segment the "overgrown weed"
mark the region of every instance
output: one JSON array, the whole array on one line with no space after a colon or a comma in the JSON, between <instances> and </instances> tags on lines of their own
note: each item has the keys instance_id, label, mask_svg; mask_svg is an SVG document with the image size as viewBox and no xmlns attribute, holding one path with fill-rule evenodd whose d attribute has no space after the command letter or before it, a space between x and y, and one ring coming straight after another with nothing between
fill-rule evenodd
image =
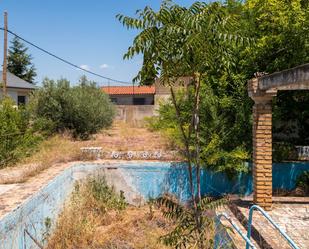
<instances>
[{"instance_id":1,"label":"overgrown weed","mask_svg":"<svg viewBox=\"0 0 309 249\"><path fill-rule=\"evenodd\" d=\"M109 187L102 176L88 178L87 180L76 184L70 201L65 207L57 222L54 232L49 238L46 249L108 249L119 248L123 249L128 248L133 249L166 249L170 248L161 244L159 238L172 228L173 225L164 218L158 209L152 206L150 215L149 206L139 207L139 208L127 205L122 193L116 193L114 189Z\"/></svg>"},{"instance_id":2,"label":"overgrown weed","mask_svg":"<svg viewBox=\"0 0 309 249\"><path fill-rule=\"evenodd\" d=\"M110 224L113 218L109 213L113 213L116 217L122 210L124 210L127 205L122 195L116 194L114 190L107 185L104 177L100 176L90 177L85 181L76 183L70 202L65 207L57 223L55 231L52 236L48 240L48 244L47 249L93 248L95 248L96 244L94 238L97 226Z\"/></svg>"}]
</instances>

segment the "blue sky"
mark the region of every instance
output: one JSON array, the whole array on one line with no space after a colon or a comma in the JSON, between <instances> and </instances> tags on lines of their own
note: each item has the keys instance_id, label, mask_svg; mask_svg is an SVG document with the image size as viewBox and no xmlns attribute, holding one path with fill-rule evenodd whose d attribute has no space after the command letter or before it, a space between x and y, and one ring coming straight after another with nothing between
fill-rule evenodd
<instances>
[{"instance_id":1,"label":"blue sky","mask_svg":"<svg viewBox=\"0 0 309 249\"><path fill-rule=\"evenodd\" d=\"M119 13L133 16L136 10L143 8L147 5L157 9L162 1L156 0L51 0L1 0L0 5L1 13L8 10L8 19L9 29L26 39L78 65L86 68L103 75L125 81L131 81L138 71L141 64L141 58L137 58L129 61L124 61L122 57L128 47L136 34L136 31L129 31L121 25L115 17ZM54 79L63 77L68 79L73 83L77 82L79 78L83 73L33 48L29 47L29 51L33 56L38 75L36 80L39 84L45 76ZM194 1L184 0L176 0L175 2L188 7ZM0 54L2 59L3 51L3 31L0 34ZM102 79L87 74L88 78L101 83L107 82ZM3 18L0 17L1 26L3 26Z\"/></svg>"}]
</instances>

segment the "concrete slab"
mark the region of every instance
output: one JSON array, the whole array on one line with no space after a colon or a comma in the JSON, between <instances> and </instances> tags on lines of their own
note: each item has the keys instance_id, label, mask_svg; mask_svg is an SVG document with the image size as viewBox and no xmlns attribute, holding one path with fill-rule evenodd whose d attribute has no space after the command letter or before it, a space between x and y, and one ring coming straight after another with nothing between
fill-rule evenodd
<instances>
[{"instance_id":1,"label":"concrete slab","mask_svg":"<svg viewBox=\"0 0 309 249\"><path fill-rule=\"evenodd\" d=\"M0 195L6 193L6 192L11 190L11 189L15 188L17 184L11 184L9 185L0 185Z\"/></svg>"},{"instance_id":2,"label":"concrete slab","mask_svg":"<svg viewBox=\"0 0 309 249\"><path fill-rule=\"evenodd\" d=\"M7 214L11 212L17 208L21 205L29 198L38 191L45 186L58 175L66 169L78 164L87 164L87 162L72 162L70 163L56 164L35 176L31 178L27 181L23 183L6 185L0 185L0 220ZM91 164L98 164L103 166L109 167L109 165L113 166L118 165L124 162L128 164L140 163L145 162L151 162L151 161L132 161L110 160L99 160L88 162ZM153 163L158 161L152 161ZM76 176L78 179L78 174ZM82 178L82 171L81 176Z\"/></svg>"}]
</instances>

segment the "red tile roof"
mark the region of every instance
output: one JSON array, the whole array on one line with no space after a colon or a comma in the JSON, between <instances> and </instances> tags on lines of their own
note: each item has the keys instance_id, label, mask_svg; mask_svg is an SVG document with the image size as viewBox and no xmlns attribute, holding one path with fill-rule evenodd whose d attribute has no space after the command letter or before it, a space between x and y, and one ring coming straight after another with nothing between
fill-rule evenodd
<instances>
[{"instance_id":1,"label":"red tile roof","mask_svg":"<svg viewBox=\"0 0 309 249\"><path fill-rule=\"evenodd\" d=\"M108 86L106 87L102 87L102 89L106 94L113 95L124 95L143 94L155 94L155 87L153 86L135 86L133 89L133 86L112 86L108 87Z\"/></svg>"}]
</instances>

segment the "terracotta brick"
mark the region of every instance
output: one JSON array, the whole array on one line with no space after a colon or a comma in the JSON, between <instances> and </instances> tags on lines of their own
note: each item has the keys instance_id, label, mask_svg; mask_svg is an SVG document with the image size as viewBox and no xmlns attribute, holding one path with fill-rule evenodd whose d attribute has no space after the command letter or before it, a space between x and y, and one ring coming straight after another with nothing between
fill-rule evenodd
<instances>
[{"instance_id":1,"label":"terracotta brick","mask_svg":"<svg viewBox=\"0 0 309 249\"><path fill-rule=\"evenodd\" d=\"M272 124L271 120L267 120L263 121L265 120L260 120L259 123L259 125L270 126L272 126Z\"/></svg>"},{"instance_id":2,"label":"terracotta brick","mask_svg":"<svg viewBox=\"0 0 309 249\"><path fill-rule=\"evenodd\" d=\"M267 126L267 125L258 124L257 129L264 130L270 130L271 132L271 128L272 126L271 125Z\"/></svg>"},{"instance_id":3,"label":"terracotta brick","mask_svg":"<svg viewBox=\"0 0 309 249\"><path fill-rule=\"evenodd\" d=\"M254 157L258 160L263 159L269 160L272 160L272 156L270 155L256 155L256 157Z\"/></svg>"},{"instance_id":4,"label":"terracotta brick","mask_svg":"<svg viewBox=\"0 0 309 249\"><path fill-rule=\"evenodd\" d=\"M264 151L258 150L257 152L256 150L256 155L259 156L272 156L272 152L270 151Z\"/></svg>"},{"instance_id":5,"label":"terracotta brick","mask_svg":"<svg viewBox=\"0 0 309 249\"><path fill-rule=\"evenodd\" d=\"M260 141L254 144L259 147L260 147L261 150L259 151L263 151L263 148L268 148L270 145L270 141L268 140L263 140L265 141Z\"/></svg>"},{"instance_id":6,"label":"terracotta brick","mask_svg":"<svg viewBox=\"0 0 309 249\"><path fill-rule=\"evenodd\" d=\"M261 197L258 197L254 199L254 202L260 203L264 203L265 201L264 202L265 198Z\"/></svg>"},{"instance_id":7,"label":"terracotta brick","mask_svg":"<svg viewBox=\"0 0 309 249\"><path fill-rule=\"evenodd\" d=\"M264 195L266 192L263 192L270 189L270 186L261 185L265 183L263 181L259 182L261 183L260 185L258 180L257 182L257 185L255 186L255 190L257 190L257 195L260 189L260 192L261 190Z\"/></svg>"},{"instance_id":8,"label":"terracotta brick","mask_svg":"<svg viewBox=\"0 0 309 249\"><path fill-rule=\"evenodd\" d=\"M255 163L258 164L270 164L273 162L271 160L267 160L263 159L265 160L259 160L257 158Z\"/></svg>"},{"instance_id":9,"label":"terracotta brick","mask_svg":"<svg viewBox=\"0 0 309 249\"><path fill-rule=\"evenodd\" d=\"M270 134L261 133L257 133L255 137L255 139L263 138L267 138L272 139L272 135Z\"/></svg>"},{"instance_id":10,"label":"terracotta brick","mask_svg":"<svg viewBox=\"0 0 309 249\"><path fill-rule=\"evenodd\" d=\"M253 110L253 163L254 161L253 170L254 194L254 199L257 204L267 209L271 208L272 198L272 108L271 103L269 100L268 102L255 104Z\"/></svg>"},{"instance_id":11,"label":"terracotta brick","mask_svg":"<svg viewBox=\"0 0 309 249\"><path fill-rule=\"evenodd\" d=\"M272 130L268 129L263 129L265 130L261 129L257 129L256 133L259 134L268 135L272 134ZM272 137L270 136L260 136L263 137Z\"/></svg>"},{"instance_id":12,"label":"terracotta brick","mask_svg":"<svg viewBox=\"0 0 309 249\"><path fill-rule=\"evenodd\" d=\"M256 169L256 172L259 173L265 173L263 174L269 173L269 170L267 169L262 168L260 169Z\"/></svg>"}]
</instances>

